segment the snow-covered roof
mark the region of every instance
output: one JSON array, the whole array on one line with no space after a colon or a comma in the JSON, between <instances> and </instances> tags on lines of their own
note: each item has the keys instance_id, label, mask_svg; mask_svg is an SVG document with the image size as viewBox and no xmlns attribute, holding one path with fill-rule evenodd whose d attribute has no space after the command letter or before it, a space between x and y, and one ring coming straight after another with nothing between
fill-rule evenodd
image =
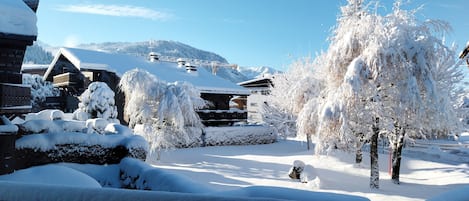
<instances>
[{"instance_id":1,"label":"snow-covered roof","mask_svg":"<svg viewBox=\"0 0 469 201\"><path fill-rule=\"evenodd\" d=\"M238 85L246 87L269 87L272 83L272 81L271 81L273 77L272 75L265 75L267 76L260 77L253 79L241 82L238 83Z\"/></svg>"},{"instance_id":2,"label":"snow-covered roof","mask_svg":"<svg viewBox=\"0 0 469 201\"><path fill-rule=\"evenodd\" d=\"M151 62L143 58L129 55L111 53L80 49L72 48L61 48L54 59L54 60L45 74L44 77L48 77L54 65L60 57L62 55L68 59L72 64L80 70L103 70L116 73L117 75L121 76L128 71L137 68L143 69L153 74L160 79L168 82L185 81L190 83L202 92L209 93L227 94L250 95L249 91L229 81L215 75L200 67L194 72L188 73L185 68L178 67L178 63L174 62L159 61Z\"/></svg>"},{"instance_id":3,"label":"snow-covered roof","mask_svg":"<svg viewBox=\"0 0 469 201\"><path fill-rule=\"evenodd\" d=\"M2 0L0 3L0 11L1 15L0 20L0 33L11 34L23 35L28 36L37 36L37 28L36 24L37 20L36 14L34 12L31 8L27 6L23 0Z\"/></svg>"}]
</instances>

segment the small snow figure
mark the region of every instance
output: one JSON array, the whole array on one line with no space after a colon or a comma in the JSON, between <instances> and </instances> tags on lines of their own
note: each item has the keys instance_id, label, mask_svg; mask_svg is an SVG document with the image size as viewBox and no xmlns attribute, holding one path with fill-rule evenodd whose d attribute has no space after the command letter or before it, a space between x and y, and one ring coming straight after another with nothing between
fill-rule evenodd
<instances>
[{"instance_id":1,"label":"small snow figure","mask_svg":"<svg viewBox=\"0 0 469 201\"><path fill-rule=\"evenodd\" d=\"M289 173L289 177L292 179L296 179L303 183L308 183L311 187L318 188L319 188L320 182L319 178L317 177L313 166L309 165L305 165L304 161L296 160L293 162L293 166L290 170Z\"/></svg>"}]
</instances>

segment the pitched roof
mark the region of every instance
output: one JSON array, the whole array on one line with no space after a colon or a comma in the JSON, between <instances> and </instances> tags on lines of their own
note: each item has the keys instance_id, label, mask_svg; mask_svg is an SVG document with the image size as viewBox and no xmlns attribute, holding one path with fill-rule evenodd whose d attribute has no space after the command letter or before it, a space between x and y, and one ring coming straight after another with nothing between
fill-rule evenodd
<instances>
[{"instance_id":1,"label":"pitched roof","mask_svg":"<svg viewBox=\"0 0 469 201\"><path fill-rule=\"evenodd\" d=\"M54 60L45 74L44 77L48 77L55 63L61 55L68 59L74 66L80 70L103 70L116 73L118 76L122 76L127 71L137 68L143 69L153 74L158 78L167 82L185 81L190 83L200 90L201 92L210 93L226 94L249 95L249 91L229 81L215 75L201 67L197 68L197 72L188 73L185 68L178 67L177 63L173 62L160 61L152 62L143 58L129 55L111 53L88 50L72 48L61 48L55 57Z\"/></svg>"}]
</instances>

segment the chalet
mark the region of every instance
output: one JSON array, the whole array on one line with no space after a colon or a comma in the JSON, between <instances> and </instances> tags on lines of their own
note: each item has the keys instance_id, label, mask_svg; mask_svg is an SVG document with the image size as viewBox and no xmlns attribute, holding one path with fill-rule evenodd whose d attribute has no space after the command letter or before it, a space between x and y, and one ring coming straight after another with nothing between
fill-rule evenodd
<instances>
[{"instance_id":1,"label":"chalet","mask_svg":"<svg viewBox=\"0 0 469 201\"><path fill-rule=\"evenodd\" d=\"M36 40L37 36L36 16L35 12L38 4L38 0L11 0L9 1L0 1L0 11L1 15L0 22L0 114L20 114L30 112L31 108L30 97L30 90L29 86L22 85L21 67L25 53L26 47L32 44Z\"/></svg>"},{"instance_id":2,"label":"chalet","mask_svg":"<svg viewBox=\"0 0 469 201\"><path fill-rule=\"evenodd\" d=\"M22 83L21 67L25 53L26 47L33 44L37 37L36 15L35 13L38 4L38 0L10 0L8 1L0 1L0 11L1 15L0 20L0 115L2 115L0 123L0 174L10 173L14 171L15 161L14 162L15 153L16 127L9 125L9 121L4 116L10 117L21 114L27 113L31 111L31 99L30 86L24 85Z\"/></svg>"},{"instance_id":3,"label":"chalet","mask_svg":"<svg viewBox=\"0 0 469 201\"><path fill-rule=\"evenodd\" d=\"M247 108L249 116L248 117L248 121L252 123L263 123L261 112L263 105L268 103L268 99L267 95L270 95L270 90L273 85L272 83L271 76L266 76L254 79L242 82L237 84L250 90L251 94L247 99Z\"/></svg>"},{"instance_id":4,"label":"chalet","mask_svg":"<svg viewBox=\"0 0 469 201\"><path fill-rule=\"evenodd\" d=\"M45 80L53 82L53 84L61 89L65 103L61 109L71 111L77 108L77 98L87 87L92 82L97 81L106 82L110 88L119 93L117 86L121 76L127 71L137 68L144 69L158 77L158 78L167 82L185 81L193 85L200 90L202 98L212 103L206 108L197 112L205 125L224 125L247 121L247 110L230 109L230 101L235 97L243 96L245 97L249 95L249 91L231 82L212 74L206 70L190 64L181 59L177 60L173 62L160 60L158 53L150 53L150 59L146 59L129 55L117 54L89 50L70 48L61 48L44 75ZM125 98L121 95L117 95L116 98L119 114L123 114L123 107ZM125 119L120 117L121 121Z\"/></svg>"}]
</instances>

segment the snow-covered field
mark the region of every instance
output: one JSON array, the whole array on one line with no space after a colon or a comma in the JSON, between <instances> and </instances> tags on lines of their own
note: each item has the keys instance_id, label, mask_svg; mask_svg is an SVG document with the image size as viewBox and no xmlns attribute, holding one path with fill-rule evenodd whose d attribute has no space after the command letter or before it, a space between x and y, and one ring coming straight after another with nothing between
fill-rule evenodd
<instances>
[{"instance_id":1,"label":"snow-covered field","mask_svg":"<svg viewBox=\"0 0 469 201\"><path fill-rule=\"evenodd\" d=\"M359 166L353 165L355 155L339 152L333 153L328 156L315 156L312 151L307 151L304 143L292 140L288 140L266 145L213 147L183 149L168 151L163 153L160 161L148 161L156 167L165 169L170 172L180 175L184 175L201 184L217 190L235 190L241 187L256 185L282 187L312 191L329 192L362 196L374 200L425 200L445 192L469 185L469 158L468 151L457 156L432 148L426 150L419 148L405 148L401 173L401 185L393 184L388 173L388 166L389 156L387 151L380 150L380 190L369 190L369 157L365 153L363 163ZM303 183L292 180L288 177L288 172L294 160L301 160L313 166L320 181L319 184ZM469 192L465 192L468 198Z\"/></svg>"},{"instance_id":2,"label":"snow-covered field","mask_svg":"<svg viewBox=\"0 0 469 201\"><path fill-rule=\"evenodd\" d=\"M282 140L273 144L241 146L204 147L172 150L163 152L160 161L147 160L154 167L134 159L127 159L117 165L84 165L67 163L63 164L41 166L17 171L13 174L0 176L0 200L20 200L25 199L48 200L83 200L108 197L119 200L136 199L151 199L157 197L170 200L202 200L206 199L217 200L261 200L266 197L270 199L305 200L362 200L358 197L343 197L337 194L351 195L365 197L371 200L426 200L447 192L439 200L465 200L469 195L469 153L466 147L448 151L432 146L426 148L418 147L405 147L400 185L393 184L388 173L388 154L386 150L380 149L380 190L369 190L369 157L365 154L363 163L358 166L353 164L355 155L338 151L326 156L313 155L313 151L308 151L304 142L293 140ZM300 160L314 168L309 170L311 178L318 177L311 182L304 183L288 178L288 172L294 160ZM110 187L120 187L119 175L121 171L137 175L135 183L157 191L119 190ZM469 145L469 132L458 140L463 147ZM438 141L438 143L454 143L454 141ZM175 193L164 193L169 190ZM27 194L21 193L27 190Z\"/></svg>"}]
</instances>

